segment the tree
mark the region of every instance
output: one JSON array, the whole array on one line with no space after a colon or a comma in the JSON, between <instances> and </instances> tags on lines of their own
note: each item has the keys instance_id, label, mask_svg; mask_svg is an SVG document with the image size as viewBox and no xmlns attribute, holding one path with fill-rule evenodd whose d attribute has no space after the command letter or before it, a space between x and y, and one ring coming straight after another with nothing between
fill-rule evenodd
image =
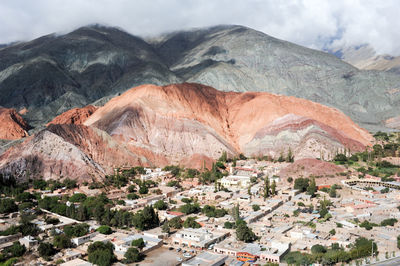
<instances>
[{"instance_id":1,"label":"tree","mask_svg":"<svg viewBox=\"0 0 400 266\"><path fill-rule=\"evenodd\" d=\"M106 225L104 225L100 226L99 229L98 227L96 231L97 231L102 234L108 235L112 233L112 231L111 227Z\"/></svg>"},{"instance_id":2,"label":"tree","mask_svg":"<svg viewBox=\"0 0 400 266\"><path fill-rule=\"evenodd\" d=\"M236 231L236 233L238 240L248 243L252 242L257 239L257 238L253 231L247 226L246 222L242 220L238 225Z\"/></svg>"},{"instance_id":3,"label":"tree","mask_svg":"<svg viewBox=\"0 0 400 266\"><path fill-rule=\"evenodd\" d=\"M55 254L56 252L52 244L45 242L41 242L38 248L39 255L44 258L47 259L51 256Z\"/></svg>"},{"instance_id":4,"label":"tree","mask_svg":"<svg viewBox=\"0 0 400 266\"><path fill-rule=\"evenodd\" d=\"M224 224L224 228L229 229L230 229L234 228L235 224L228 221L227 220Z\"/></svg>"},{"instance_id":5,"label":"tree","mask_svg":"<svg viewBox=\"0 0 400 266\"><path fill-rule=\"evenodd\" d=\"M170 227L168 221L165 221L163 225L162 226L162 232L165 233L169 234L170 232Z\"/></svg>"},{"instance_id":6,"label":"tree","mask_svg":"<svg viewBox=\"0 0 400 266\"><path fill-rule=\"evenodd\" d=\"M330 188L329 195L331 198L336 198L337 197L336 188L337 187L333 186Z\"/></svg>"},{"instance_id":7,"label":"tree","mask_svg":"<svg viewBox=\"0 0 400 266\"><path fill-rule=\"evenodd\" d=\"M154 209L155 208L159 210L166 210L168 207L167 203L162 200L158 200L154 205Z\"/></svg>"},{"instance_id":8,"label":"tree","mask_svg":"<svg viewBox=\"0 0 400 266\"><path fill-rule=\"evenodd\" d=\"M56 235L53 240L53 245L58 249L64 249L72 247L72 243L69 237L64 234L59 234L61 235Z\"/></svg>"},{"instance_id":9,"label":"tree","mask_svg":"<svg viewBox=\"0 0 400 266\"><path fill-rule=\"evenodd\" d=\"M190 204L192 203L188 203L184 205L183 204L180 208L180 211L186 214L198 213L200 211L200 207L198 203Z\"/></svg>"},{"instance_id":10,"label":"tree","mask_svg":"<svg viewBox=\"0 0 400 266\"><path fill-rule=\"evenodd\" d=\"M147 186L143 185L141 185L139 189L139 193L142 194L147 194L149 190L148 190Z\"/></svg>"},{"instance_id":11,"label":"tree","mask_svg":"<svg viewBox=\"0 0 400 266\"><path fill-rule=\"evenodd\" d=\"M84 200L88 197L85 194L81 193L77 193L75 194L69 198L69 201L72 202L81 202L86 201Z\"/></svg>"},{"instance_id":12,"label":"tree","mask_svg":"<svg viewBox=\"0 0 400 266\"><path fill-rule=\"evenodd\" d=\"M84 204L81 204L78 209L76 215L76 219L80 221L84 221L88 220L89 216L87 208Z\"/></svg>"},{"instance_id":13,"label":"tree","mask_svg":"<svg viewBox=\"0 0 400 266\"><path fill-rule=\"evenodd\" d=\"M139 199L139 196L135 193L131 193L127 195L127 197L130 201L131 200Z\"/></svg>"},{"instance_id":14,"label":"tree","mask_svg":"<svg viewBox=\"0 0 400 266\"><path fill-rule=\"evenodd\" d=\"M139 249L143 249L141 248L145 247L145 243L143 239L144 238L140 238L132 240L131 245L132 246L134 246L138 248Z\"/></svg>"},{"instance_id":15,"label":"tree","mask_svg":"<svg viewBox=\"0 0 400 266\"><path fill-rule=\"evenodd\" d=\"M340 153L338 154L334 157L334 161L335 161L341 164L345 164L347 161L348 160L345 154Z\"/></svg>"},{"instance_id":16,"label":"tree","mask_svg":"<svg viewBox=\"0 0 400 266\"><path fill-rule=\"evenodd\" d=\"M134 248L130 247L125 254L125 263L131 263L138 262L142 260L143 256L139 251L138 249Z\"/></svg>"},{"instance_id":17,"label":"tree","mask_svg":"<svg viewBox=\"0 0 400 266\"><path fill-rule=\"evenodd\" d=\"M315 244L317 245L313 245L311 248L311 250L312 254L323 253L325 253L327 251L325 247L319 244Z\"/></svg>"},{"instance_id":18,"label":"tree","mask_svg":"<svg viewBox=\"0 0 400 266\"><path fill-rule=\"evenodd\" d=\"M175 217L168 221L169 226L175 229L181 229L182 227L183 222L180 217Z\"/></svg>"},{"instance_id":19,"label":"tree","mask_svg":"<svg viewBox=\"0 0 400 266\"><path fill-rule=\"evenodd\" d=\"M4 199L0 199L0 213L4 214L5 213L9 213L18 211L18 207L13 199L6 198Z\"/></svg>"},{"instance_id":20,"label":"tree","mask_svg":"<svg viewBox=\"0 0 400 266\"><path fill-rule=\"evenodd\" d=\"M88 250L88 261L99 266L108 266L112 264L116 259L116 258L113 252L113 244L110 242L105 243L98 241L95 242L89 245Z\"/></svg>"},{"instance_id":21,"label":"tree","mask_svg":"<svg viewBox=\"0 0 400 266\"><path fill-rule=\"evenodd\" d=\"M302 192L306 191L309 185L309 181L311 181L307 178L297 178L294 183L294 188L300 190Z\"/></svg>"},{"instance_id":22,"label":"tree","mask_svg":"<svg viewBox=\"0 0 400 266\"><path fill-rule=\"evenodd\" d=\"M133 225L138 229L143 231L144 230L148 230L156 227L159 226L159 220L158 216L155 212L153 207L151 206L145 206L143 210L137 212L133 217Z\"/></svg>"},{"instance_id":23,"label":"tree","mask_svg":"<svg viewBox=\"0 0 400 266\"><path fill-rule=\"evenodd\" d=\"M14 242L12 246L7 249L7 253L10 253L11 255L11 257L19 257L23 255L26 251L26 247L23 245L22 245L17 241L15 242Z\"/></svg>"},{"instance_id":24,"label":"tree","mask_svg":"<svg viewBox=\"0 0 400 266\"><path fill-rule=\"evenodd\" d=\"M200 224L196 222L194 217L189 217L184 221L183 226L186 228L200 228L201 226Z\"/></svg>"},{"instance_id":25,"label":"tree","mask_svg":"<svg viewBox=\"0 0 400 266\"><path fill-rule=\"evenodd\" d=\"M330 230L329 232L331 235L335 235L336 234L336 230L334 229Z\"/></svg>"},{"instance_id":26,"label":"tree","mask_svg":"<svg viewBox=\"0 0 400 266\"><path fill-rule=\"evenodd\" d=\"M292 177L288 177L287 180L290 184L291 183L293 182L293 178Z\"/></svg>"},{"instance_id":27,"label":"tree","mask_svg":"<svg viewBox=\"0 0 400 266\"><path fill-rule=\"evenodd\" d=\"M289 162L294 162L294 158L291 148L289 147L287 156L286 161Z\"/></svg>"},{"instance_id":28,"label":"tree","mask_svg":"<svg viewBox=\"0 0 400 266\"><path fill-rule=\"evenodd\" d=\"M397 238L397 248L399 248L400 250L400 235L398 235Z\"/></svg>"},{"instance_id":29,"label":"tree","mask_svg":"<svg viewBox=\"0 0 400 266\"><path fill-rule=\"evenodd\" d=\"M307 193L313 197L314 197L317 190L316 182L315 181L315 177L312 177L311 182L310 182L308 187L307 188Z\"/></svg>"},{"instance_id":30,"label":"tree","mask_svg":"<svg viewBox=\"0 0 400 266\"><path fill-rule=\"evenodd\" d=\"M256 204L252 205L252 207L253 211L257 211L260 210L260 206L257 204Z\"/></svg>"},{"instance_id":31,"label":"tree","mask_svg":"<svg viewBox=\"0 0 400 266\"><path fill-rule=\"evenodd\" d=\"M263 194L264 200L268 197L269 197L270 193L270 184L268 176L266 176L264 180L264 196Z\"/></svg>"},{"instance_id":32,"label":"tree","mask_svg":"<svg viewBox=\"0 0 400 266\"><path fill-rule=\"evenodd\" d=\"M276 195L276 185L277 187L276 182L274 179L273 182L271 186L271 193L272 195Z\"/></svg>"}]
</instances>

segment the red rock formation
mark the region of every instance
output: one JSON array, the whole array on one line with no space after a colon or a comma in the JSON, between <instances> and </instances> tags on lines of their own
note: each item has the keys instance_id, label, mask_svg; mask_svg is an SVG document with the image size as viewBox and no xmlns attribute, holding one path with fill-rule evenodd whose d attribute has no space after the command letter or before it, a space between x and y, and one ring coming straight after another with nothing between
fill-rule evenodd
<instances>
[{"instance_id":1,"label":"red rock formation","mask_svg":"<svg viewBox=\"0 0 400 266\"><path fill-rule=\"evenodd\" d=\"M15 109L0 108L0 139L13 140L20 139L28 136L28 131L30 127L24 120L16 111Z\"/></svg>"},{"instance_id":2,"label":"red rock formation","mask_svg":"<svg viewBox=\"0 0 400 266\"><path fill-rule=\"evenodd\" d=\"M50 122L45 126L48 126L52 124L78 124L76 125L82 124L86 121L88 117L94 113L97 109L98 108L92 105L89 105L82 108L74 108L65 112L60 115L56 117Z\"/></svg>"},{"instance_id":3,"label":"red rock formation","mask_svg":"<svg viewBox=\"0 0 400 266\"><path fill-rule=\"evenodd\" d=\"M290 164L279 172L279 176L284 178L289 177L295 178L300 177L306 177L313 176L317 177L330 176L335 176L339 173L345 172L347 170L342 166L336 165L332 163L327 162L311 158L302 159L298 160L291 164Z\"/></svg>"},{"instance_id":4,"label":"red rock formation","mask_svg":"<svg viewBox=\"0 0 400 266\"><path fill-rule=\"evenodd\" d=\"M134 88L111 100L104 106L98 109L85 123L99 128L122 141L132 146L144 147L156 153L165 155L169 161L176 163L195 154L202 154L216 159L222 150L232 154L243 152L248 155L264 153L268 150L273 150L275 155L285 147L280 143L274 143L274 140L279 140L279 134L285 133L290 142L283 144L290 146L291 139L299 139L304 142L296 143L296 147L301 147L301 151L295 151L303 157L316 157L322 152L334 151L341 148L349 148L353 150L361 150L373 140L369 133L359 127L340 111L307 100L267 93L245 93L221 92L207 86L185 83L161 87L152 85L145 85ZM315 149L305 152L303 151L312 144ZM320 143L316 149L314 143ZM287 121L282 124L281 119Z\"/></svg>"}]
</instances>

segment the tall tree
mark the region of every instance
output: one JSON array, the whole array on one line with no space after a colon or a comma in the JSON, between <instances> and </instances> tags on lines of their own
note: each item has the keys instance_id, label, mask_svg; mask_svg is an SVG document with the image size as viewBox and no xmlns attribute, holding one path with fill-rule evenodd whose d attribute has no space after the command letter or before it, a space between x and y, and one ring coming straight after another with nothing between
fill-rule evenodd
<instances>
[{"instance_id":1,"label":"tall tree","mask_svg":"<svg viewBox=\"0 0 400 266\"><path fill-rule=\"evenodd\" d=\"M270 182L268 176L266 176L264 180L264 201L268 196L269 198L270 192Z\"/></svg>"},{"instance_id":2,"label":"tall tree","mask_svg":"<svg viewBox=\"0 0 400 266\"><path fill-rule=\"evenodd\" d=\"M276 188L276 182L274 179L273 182L271 186L271 191L272 195L276 195L276 191L277 193Z\"/></svg>"}]
</instances>

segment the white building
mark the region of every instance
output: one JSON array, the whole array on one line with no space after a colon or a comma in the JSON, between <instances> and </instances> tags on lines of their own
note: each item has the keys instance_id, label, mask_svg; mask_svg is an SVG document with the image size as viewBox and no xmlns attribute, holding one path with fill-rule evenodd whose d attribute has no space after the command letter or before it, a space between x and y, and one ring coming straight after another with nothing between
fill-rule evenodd
<instances>
[{"instance_id":1,"label":"white building","mask_svg":"<svg viewBox=\"0 0 400 266\"><path fill-rule=\"evenodd\" d=\"M250 178L249 176L242 176L234 175L230 175L228 176L223 178L219 181L223 187L230 188L236 188L238 189L243 188L247 188L250 184L251 183Z\"/></svg>"},{"instance_id":2,"label":"white building","mask_svg":"<svg viewBox=\"0 0 400 266\"><path fill-rule=\"evenodd\" d=\"M229 232L220 231L216 231L212 232L203 228L194 229L192 228L188 228L183 230L178 231L172 239L172 241L175 245L186 246L200 249L207 248L212 244L217 243L221 241L226 238L229 234Z\"/></svg>"}]
</instances>

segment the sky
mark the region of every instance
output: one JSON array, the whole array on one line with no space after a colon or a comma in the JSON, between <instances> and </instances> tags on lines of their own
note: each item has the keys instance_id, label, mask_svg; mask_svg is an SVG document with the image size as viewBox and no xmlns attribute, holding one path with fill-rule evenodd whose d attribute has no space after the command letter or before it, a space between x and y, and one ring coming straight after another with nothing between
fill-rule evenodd
<instances>
[{"instance_id":1,"label":"sky","mask_svg":"<svg viewBox=\"0 0 400 266\"><path fill-rule=\"evenodd\" d=\"M132 34L145 37L152 36L165 32L224 24L234 24L246 26L258 30L275 37L312 48L318 49L369 44L380 54L385 53L393 55L400 55L400 1L396 0L244 0L141 0L0 0L0 43L5 43L30 40L51 33L63 34L85 25L97 23L121 28Z\"/></svg>"}]
</instances>

